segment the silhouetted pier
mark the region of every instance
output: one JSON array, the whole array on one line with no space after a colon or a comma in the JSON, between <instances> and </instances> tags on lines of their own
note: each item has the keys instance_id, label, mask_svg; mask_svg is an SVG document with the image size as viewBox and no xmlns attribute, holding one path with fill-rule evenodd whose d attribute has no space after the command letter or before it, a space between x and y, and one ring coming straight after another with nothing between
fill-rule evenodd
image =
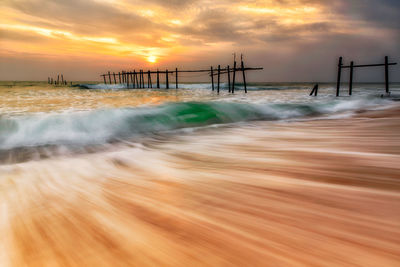
<instances>
[{"instance_id":1,"label":"silhouetted pier","mask_svg":"<svg viewBox=\"0 0 400 267\"><path fill-rule=\"evenodd\" d=\"M355 68L376 67L384 67L385 69L385 73L384 77L385 81L385 91L388 95L390 91L389 88L389 66L393 66L398 64L396 63L389 63L389 61L388 56L385 56L384 63L373 64L369 64L355 65L353 60L350 63L350 65L343 65L343 57L339 58L338 66L337 81L336 96L340 96L341 77L342 69L350 69L349 88L349 95L352 95L353 84L354 70Z\"/></svg>"},{"instance_id":2,"label":"silhouetted pier","mask_svg":"<svg viewBox=\"0 0 400 267\"><path fill-rule=\"evenodd\" d=\"M144 71L143 69L130 71L124 71L118 72L118 84L127 84L127 88L138 89L146 88L145 84L147 83L147 88L153 88L152 76L155 76L156 82L155 84L156 88L160 88L160 82L163 76L165 77L164 81L166 90L170 88L170 84L169 75L174 76L175 89L178 89L178 78L179 74L190 73L206 73L211 79L211 88L213 92L215 90L214 81L214 76L217 76L217 91L219 94L221 78L223 74L227 75L228 88L230 93L234 93L235 87L236 72L242 73L245 94L247 92L246 73L247 71L262 70L262 67L245 67L243 60L243 57L241 57L240 67L237 67L236 57L234 58L233 69L228 66L222 69L220 64L216 67L211 66L210 69L181 70L176 69L169 71L168 69L164 70L150 70ZM103 78L104 84L117 84L116 74L109 71L105 74L99 75ZM233 77L231 81L231 72Z\"/></svg>"},{"instance_id":3,"label":"silhouetted pier","mask_svg":"<svg viewBox=\"0 0 400 267\"><path fill-rule=\"evenodd\" d=\"M58 74L56 79L52 77L48 77L48 84L56 85L60 86L65 85L67 85L67 81L64 78L63 74Z\"/></svg>"}]
</instances>

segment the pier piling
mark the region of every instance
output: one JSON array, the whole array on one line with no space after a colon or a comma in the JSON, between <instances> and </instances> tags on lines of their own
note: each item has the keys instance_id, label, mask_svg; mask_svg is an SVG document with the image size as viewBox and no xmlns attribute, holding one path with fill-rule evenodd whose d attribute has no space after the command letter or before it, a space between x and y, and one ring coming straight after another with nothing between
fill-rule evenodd
<instances>
[{"instance_id":1,"label":"pier piling","mask_svg":"<svg viewBox=\"0 0 400 267\"><path fill-rule=\"evenodd\" d=\"M352 95L353 81L353 77L354 63L355 62L351 61L350 66L350 76L349 80L350 78L349 83L349 93L350 97Z\"/></svg>"},{"instance_id":2,"label":"pier piling","mask_svg":"<svg viewBox=\"0 0 400 267\"><path fill-rule=\"evenodd\" d=\"M246 94L247 92L247 88L246 81L245 72L244 63L242 59L241 62L241 66L243 78L244 88Z\"/></svg>"},{"instance_id":3,"label":"pier piling","mask_svg":"<svg viewBox=\"0 0 400 267\"><path fill-rule=\"evenodd\" d=\"M310 96L314 95L317 96L318 92L319 85L317 84L316 83L312 90L310 94Z\"/></svg>"},{"instance_id":4,"label":"pier piling","mask_svg":"<svg viewBox=\"0 0 400 267\"><path fill-rule=\"evenodd\" d=\"M231 86L230 73L230 68L228 64L227 69L227 73L228 87L228 91L230 94L231 90Z\"/></svg>"},{"instance_id":5,"label":"pier piling","mask_svg":"<svg viewBox=\"0 0 400 267\"><path fill-rule=\"evenodd\" d=\"M389 70L388 66L389 68L388 56L385 56L385 91L388 95L389 91Z\"/></svg>"},{"instance_id":6,"label":"pier piling","mask_svg":"<svg viewBox=\"0 0 400 267\"><path fill-rule=\"evenodd\" d=\"M219 95L220 87L220 76L221 70L220 65L218 65L218 69L217 82L217 92Z\"/></svg>"},{"instance_id":7,"label":"pier piling","mask_svg":"<svg viewBox=\"0 0 400 267\"><path fill-rule=\"evenodd\" d=\"M175 72L175 77L176 89L178 89L178 70L176 67Z\"/></svg>"},{"instance_id":8,"label":"pier piling","mask_svg":"<svg viewBox=\"0 0 400 267\"><path fill-rule=\"evenodd\" d=\"M232 88L231 93L234 93L235 88L235 84L236 68L236 64L237 64L235 60L234 62L233 73Z\"/></svg>"},{"instance_id":9,"label":"pier piling","mask_svg":"<svg viewBox=\"0 0 400 267\"><path fill-rule=\"evenodd\" d=\"M157 80L157 88L160 88L159 73L159 71L157 68L157 78L156 76Z\"/></svg>"},{"instance_id":10,"label":"pier piling","mask_svg":"<svg viewBox=\"0 0 400 267\"><path fill-rule=\"evenodd\" d=\"M341 78L342 62L342 57L340 57L339 60L338 67L337 82L336 96L338 97L340 92L340 86Z\"/></svg>"},{"instance_id":11,"label":"pier piling","mask_svg":"<svg viewBox=\"0 0 400 267\"><path fill-rule=\"evenodd\" d=\"M127 83L127 88L129 88L129 73L126 73Z\"/></svg>"},{"instance_id":12,"label":"pier piling","mask_svg":"<svg viewBox=\"0 0 400 267\"><path fill-rule=\"evenodd\" d=\"M151 74L149 69L148 74L148 86L149 84L151 89L152 87Z\"/></svg>"},{"instance_id":13,"label":"pier piling","mask_svg":"<svg viewBox=\"0 0 400 267\"><path fill-rule=\"evenodd\" d=\"M144 76L144 72L145 71L141 70L142 80L142 88L145 88L145 83Z\"/></svg>"},{"instance_id":14,"label":"pier piling","mask_svg":"<svg viewBox=\"0 0 400 267\"><path fill-rule=\"evenodd\" d=\"M212 87L212 91L214 91L214 77L213 72L213 68L211 65L211 79Z\"/></svg>"},{"instance_id":15,"label":"pier piling","mask_svg":"<svg viewBox=\"0 0 400 267\"><path fill-rule=\"evenodd\" d=\"M166 71L166 89L169 89L169 85L168 76L168 68Z\"/></svg>"}]
</instances>

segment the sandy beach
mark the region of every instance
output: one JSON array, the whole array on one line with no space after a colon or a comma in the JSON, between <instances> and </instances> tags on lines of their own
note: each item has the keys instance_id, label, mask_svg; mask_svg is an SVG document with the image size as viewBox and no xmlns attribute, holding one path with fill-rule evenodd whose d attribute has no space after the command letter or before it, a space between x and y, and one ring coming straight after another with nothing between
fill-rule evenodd
<instances>
[{"instance_id":1,"label":"sandy beach","mask_svg":"<svg viewBox=\"0 0 400 267\"><path fill-rule=\"evenodd\" d=\"M60 157L0 166L0 266L202 266L398 266L400 259L400 107L387 110L360 113L356 117L342 119L289 122L251 122L239 128L229 126L171 137L175 142L169 142L162 138L156 143L127 146L113 151L67 157Z\"/></svg>"}]
</instances>

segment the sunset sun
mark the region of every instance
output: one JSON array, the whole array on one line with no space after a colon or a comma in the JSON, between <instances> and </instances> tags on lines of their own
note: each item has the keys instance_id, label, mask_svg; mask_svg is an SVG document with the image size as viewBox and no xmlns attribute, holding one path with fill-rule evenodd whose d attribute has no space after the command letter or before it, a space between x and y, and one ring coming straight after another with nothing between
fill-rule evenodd
<instances>
[{"instance_id":1,"label":"sunset sun","mask_svg":"<svg viewBox=\"0 0 400 267\"><path fill-rule=\"evenodd\" d=\"M146 60L151 63L155 63L157 61L157 57L152 55L151 55L147 57Z\"/></svg>"}]
</instances>

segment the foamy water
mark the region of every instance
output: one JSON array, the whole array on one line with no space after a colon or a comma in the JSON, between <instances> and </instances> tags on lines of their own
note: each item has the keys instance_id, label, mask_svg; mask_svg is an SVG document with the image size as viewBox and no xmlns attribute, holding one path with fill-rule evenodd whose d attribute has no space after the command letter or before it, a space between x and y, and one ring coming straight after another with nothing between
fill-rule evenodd
<instances>
[{"instance_id":1,"label":"foamy water","mask_svg":"<svg viewBox=\"0 0 400 267\"><path fill-rule=\"evenodd\" d=\"M150 90L120 89L125 85L83 84L72 87L55 87L38 83L3 83L0 93L2 117L0 117L0 149L5 155L17 150L48 146L62 146L67 149L85 146L100 146L119 141L136 141L141 138L173 132L177 130L258 121L266 121L308 119L331 116L347 116L360 110L377 109L391 106L393 101L380 97L381 91L372 85L356 87L354 91L355 97L335 98L333 85L322 85L318 97L309 97L308 89L312 84L254 84L249 86L249 93L245 94L239 85L235 95L228 94L224 84L220 94L211 91L208 84L182 84L178 90L172 89Z\"/></svg>"}]
</instances>

